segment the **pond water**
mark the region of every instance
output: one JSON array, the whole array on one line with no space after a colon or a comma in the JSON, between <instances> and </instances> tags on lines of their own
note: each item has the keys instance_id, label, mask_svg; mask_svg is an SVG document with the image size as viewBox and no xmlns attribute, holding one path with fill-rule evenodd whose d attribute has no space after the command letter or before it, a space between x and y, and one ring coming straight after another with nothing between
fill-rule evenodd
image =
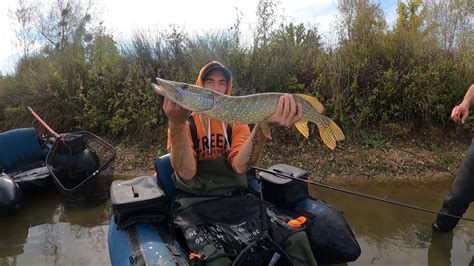
<instances>
[{"instance_id":1,"label":"pond water","mask_svg":"<svg viewBox=\"0 0 474 266\"><path fill-rule=\"evenodd\" d=\"M313 186L310 190L312 195L325 201L342 211L352 228L362 249L362 253L358 260L347 265L474 265L474 222L461 221L452 233L432 235L431 226L435 215L378 202ZM109 200L97 205L79 207L66 204L58 193L50 193L46 195L37 195L27 200L17 214L6 218L0 218L0 265L110 265L107 244L107 233L109 220L112 214ZM422 183L397 182L389 183L376 183L369 181L339 185L345 188L372 194L423 207L438 210L450 185L449 181ZM474 217L474 207L470 206L466 217Z\"/></svg>"},{"instance_id":2,"label":"pond water","mask_svg":"<svg viewBox=\"0 0 474 266\"><path fill-rule=\"evenodd\" d=\"M322 188L313 187L311 193L315 196L326 201L343 212L346 218L354 232L361 247L362 253L356 262L348 263L350 265L474 265L474 222L461 220L453 232L444 234L431 232L431 224L437 215L387 204ZM442 202L450 187L450 181L422 183L397 182L387 183L359 182L340 186L345 188L363 192L430 209L437 210L441 207ZM474 206L471 205L464 217L474 218Z\"/></svg>"}]
</instances>

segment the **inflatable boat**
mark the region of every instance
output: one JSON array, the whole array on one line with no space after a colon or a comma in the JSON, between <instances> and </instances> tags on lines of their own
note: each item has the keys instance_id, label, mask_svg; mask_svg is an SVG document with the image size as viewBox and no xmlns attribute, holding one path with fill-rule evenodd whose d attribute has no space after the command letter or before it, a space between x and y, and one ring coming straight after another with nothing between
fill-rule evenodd
<instances>
[{"instance_id":1,"label":"inflatable boat","mask_svg":"<svg viewBox=\"0 0 474 266\"><path fill-rule=\"evenodd\" d=\"M35 128L19 128L0 133L0 215L5 216L10 214L20 207L19 205L24 195L30 194L47 190L52 187L53 181L50 173L45 164L45 160L50 148L45 142L39 139Z\"/></svg>"},{"instance_id":2,"label":"inflatable boat","mask_svg":"<svg viewBox=\"0 0 474 266\"><path fill-rule=\"evenodd\" d=\"M19 209L22 199L29 196L47 191L59 191L66 200L78 202L88 201L92 199L104 199L108 198L114 168L115 150L111 145L93 134L85 131L56 135L55 137L40 139L34 128L19 128L0 133L0 216L7 216Z\"/></svg>"},{"instance_id":3,"label":"inflatable boat","mask_svg":"<svg viewBox=\"0 0 474 266\"><path fill-rule=\"evenodd\" d=\"M156 176L142 176L127 180L117 180L112 183L111 190L111 200L114 213L109 224L108 239L109 253L112 265L190 265L193 258L180 237L173 234L168 221L169 205L178 193L171 178L173 172L169 154L159 158L155 163ZM361 250L353 233L341 212L321 200L312 197L304 193L284 193L283 189L292 189L292 183L287 183L283 186L278 182L262 184L262 180L271 180L273 177L261 178L263 173L259 172L258 177L250 175L248 184L250 189L263 194L264 200L271 202L289 214L295 217L303 216L307 218L305 225L305 230L310 241L312 251L318 264L325 264L342 263L356 260L360 254ZM278 170L280 165L270 167L271 171ZM295 167L283 165L285 169ZM288 194L291 200L289 205L284 202L288 203Z\"/></svg>"}]
</instances>

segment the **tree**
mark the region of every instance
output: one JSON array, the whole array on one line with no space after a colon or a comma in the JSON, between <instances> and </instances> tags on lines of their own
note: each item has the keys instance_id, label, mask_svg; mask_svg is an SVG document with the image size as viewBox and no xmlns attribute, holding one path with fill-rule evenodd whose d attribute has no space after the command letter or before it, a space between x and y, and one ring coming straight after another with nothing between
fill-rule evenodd
<instances>
[{"instance_id":1,"label":"tree","mask_svg":"<svg viewBox=\"0 0 474 266\"><path fill-rule=\"evenodd\" d=\"M278 5L278 3L272 0L260 0L258 4L256 13L257 17L257 27L254 45L256 47L263 47L267 45L271 32L272 28L276 21L275 10Z\"/></svg>"},{"instance_id":2,"label":"tree","mask_svg":"<svg viewBox=\"0 0 474 266\"><path fill-rule=\"evenodd\" d=\"M339 37L341 42L347 41L351 39L362 44L366 44L374 39L375 34L382 32L385 28L386 24L383 11L378 3L373 3L369 0L338 0L339 20L338 19Z\"/></svg>"},{"instance_id":3,"label":"tree","mask_svg":"<svg viewBox=\"0 0 474 266\"><path fill-rule=\"evenodd\" d=\"M268 84L265 78L269 78L267 74L271 74L268 67L268 60L271 58L269 44L271 37L273 27L276 21L276 8L278 3L273 0L260 0L257 7L257 21L256 30L254 33L254 38L250 68L249 87L251 88L251 92L261 92L266 90Z\"/></svg>"},{"instance_id":4,"label":"tree","mask_svg":"<svg viewBox=\"0 0 474 266\"><path fill-rule=\"evenodd\" d=\"M400 30L404 30L414 32L428 33L431 29L426 22L428 13L428 9L422 2L422 0L409 0L405 3L401 1L398 4L397 10L398 16L397 20L396 29Z\"/></svg>"},{"instance_id":5,"label":"tree","mask_svg":"<svg viewBox=\"0 0 474 266\"><path fill-rule=\"evenodd\" d=\"M37 37L36 31L34 25L35 18L38 11L38 3L29 3L25 0L18 0L18 8L10 12L10 18L16 21L19 27L15 29L16 37L18 41L18 45L21 47L24 56L28 56L36 43Z\"/></svg>"},{"instance_id":6,"label":"tree","mask_svg":"<svg viewBox=\"0 0 474 266\"><path fill-rule=\"evenodd\" d=\"M87 4L84 5L81 0L57 0L50 5L46 12L40 8L40 4L29 4L24 0L19 0L19 7L13 11L11 17L16 20L19 25L17 31L17 37L25 53L29 53L34 44L38 42L46 51L63 50L67 45L74 44L82 46L84 42L90 43L93 34L102 31L101 22L93 21L93 9L94 5L93 0L88 0Z\"/></svg>"},{"instance_id":7,"label":"tree","mask_svg":"<svg viewBox=\"0 0 474 266\"><path fill-rule=\"evenodd\" d=\"M426 0L427 12L427 17L428 23L434 27L434 32L440 45L444 50L451 51L453 48L472 43L474 34L472 15L474 12L474 2L467 0Z\"/></svg>"},{"instance_id":8,"label":"tree","mask_svg":"<svg viewBox=\"0 0 474 266\"><path fill-rule=\"evenodd\" d=\"M338 0L338 12L339 10L338 19L338 25L337 25L339 33L339 38L342 40L347 40L351 38L352 29L353 23L354 18L356 14L356 6L357 2L354 0Z\"/></svg>"}]
</instances>

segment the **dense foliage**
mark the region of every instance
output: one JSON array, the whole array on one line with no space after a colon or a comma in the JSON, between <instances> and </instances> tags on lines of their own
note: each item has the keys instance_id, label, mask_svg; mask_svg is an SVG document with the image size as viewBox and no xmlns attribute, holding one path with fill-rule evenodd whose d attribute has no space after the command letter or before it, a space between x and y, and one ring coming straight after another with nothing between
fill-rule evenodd
<instances>
[{"instance_id":1,"label":"dense foliage","mask_svg":"<svg viewBox=\"0 0 474 266\"><path fill-rule=\"evenodd\" d=\"M347 132L364 134L366 130L380 130L392 135L403 135L420 128L447 126L451 108L461 100L466 90L474 81L474 34L472 25L473 1L410 0L398 4L396 25L389 27L379 4L368 0L339 0L338 41L335 45L324 43L317 27L289 22L278 22L277 4L270 0L260 0L256 10L258 18L251 42L243 42L239 14L235 23L228 30L191 36L182 28L173 26L153 32L137 31L128 43L118 44L94 18L90 8L73 1L52 7L48 16L35 15L38 9L21 1L17 14L19 43L23 45L24 54L16 67L15 74L0 76L0 130L33 125L33 119L25 107L30 106L60 133L81 129L122 139L154 139L166 129L166 120L161 109L162 99L151 90L150 81L157 76L168 79L193 83L201 66L212 60L219 60L232 70L235 81L234 93L239 94L273 91L310 94L319 97L327 108L325 113L334 119ZM30 48L35 45L42 48L35 52ZM32 20L36 17L46 19Z\"/></svg>"}]
</instances>

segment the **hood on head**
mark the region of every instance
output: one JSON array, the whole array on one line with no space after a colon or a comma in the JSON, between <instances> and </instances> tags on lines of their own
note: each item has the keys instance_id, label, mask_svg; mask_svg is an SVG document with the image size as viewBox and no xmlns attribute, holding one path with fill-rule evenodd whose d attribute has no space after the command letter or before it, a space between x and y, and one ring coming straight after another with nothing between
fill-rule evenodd
<instances>
[{"instance_id":1,"label":"hood on head","mask_svg":"<svg viewBox=\"0 0 474 266\"><path fill-rule=\"evenodd\" d=\"M195 84L198 86L203 87L203 79L206 74L213 70L218 70L223 68L223 70L229 72L223 74L228 78L226 94L230 96L232 89L232 76L228 70L224 65L217 61L212 61L204 66L200 71L197 79ZM211 139L211 118L207 116L207 130L205 125L201 124L205 133L207 131L208 139ZM222 126L222 132L224 132L224 137L228 147L230 148L228 137L226 133L226 125L224 122L220 122ZM211 140L208 143L208 150L211 154ZM199 119L200 121L204 121L203 119ZM199 113L197 116L201 116Z\"/></svg>"},{"instance_id":2,"label":"hood on head","mask_svg":"<svg viewBox=\"0 0 474 266\"><path fill-rule=\"evenodd\" d=\"M222 64L220 62L216 61L212 61L204 66L200 71L197 79L195 83L197 86L204 87L203 80L204 76L210 72L211 71L215 70L224 69L224 71L227 71L228 75L225 72L224 74L228 79L227 86L227 90L225 94L230 95L232 90L232 77L229 70Z\"/></svg>"}]
</instances>

